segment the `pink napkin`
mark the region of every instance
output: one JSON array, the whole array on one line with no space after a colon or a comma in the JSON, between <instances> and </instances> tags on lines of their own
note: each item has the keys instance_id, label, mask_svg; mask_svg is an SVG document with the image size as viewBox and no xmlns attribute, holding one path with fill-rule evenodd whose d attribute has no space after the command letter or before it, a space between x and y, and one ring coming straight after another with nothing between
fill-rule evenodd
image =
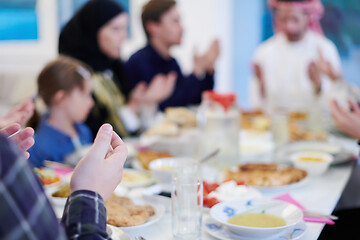
<instances>
[{"instance_id":1,"label":"pink napkin","mask_svg":"<svg viewBox=\"0 0 360 240\"><path fill-rule=\"evenodd\" d=\"M281 195L274 198L276 200L278 200L293 204L294 205L301 209L303 211L307 211L306 208L299 203L294 199L292 197L290 194L286 193L286 194ZM332 220L327 218L321 217L312 217L304 216L303 219L304 221L309 222L323 223L331 225L333 225L336 223Z\"/></svg>"},{"instance_id":2,"label":"pink napkin","mask_svg":"<svg viewBox=\"0 0 360 240\"><path fill-rule=\"evenodd\" d=\"M72 173L74 169L68 166L54 162L50 165L48 167L52 169L56 174L62 177L66 176L67 175Z\"/></svg>"},{"instance_id":3,"label":"pink napkin","mask_svg":"<svg viewBox=\"0 0 360 240\"><path fill-rule=\"evenodd\" d=\"M51 169L58 175L62 177L66 176L67 175L72 173L74 169L71 167L61 163L50 161L45 161L45 165L46 167Z\"/></svg>"},{"instance_id":4,"label":"pink napkin","mask_svg":"<svg viewBox=\"0 0 360 240\"><path fill-rule=\"evenodd\" d=\"M54 167L53 169L56 174L60 176L65 176L73 172L73 169L72 168L68 168Z\"/></svg>"}]
</instances>

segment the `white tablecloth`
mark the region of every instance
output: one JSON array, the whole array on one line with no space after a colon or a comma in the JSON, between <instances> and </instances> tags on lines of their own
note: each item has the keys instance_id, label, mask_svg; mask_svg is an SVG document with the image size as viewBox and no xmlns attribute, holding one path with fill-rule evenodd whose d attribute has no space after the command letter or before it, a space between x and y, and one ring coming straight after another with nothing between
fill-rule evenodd
<instances>
[{"instance_id":1,"label":"white tablecloth","mask_svg":"<svg viewBox=\"0 0 360 240\"><path fill-rule=\"evenodd\" d=\"M320 213L329 214L333 211L351 173L351 167L348 165L344 166L336 166L332 167L323 176L310 178L308 182L305 185L293 190L289 191L292 197L300 203L310 211L315 211ZM126 232L134 239L134 237L140 235L146 238L146 240L167 240L172 239L171 224L171 214L167 211L162 218L156 223L150 226ZM307 227L306 233L304 235L301 239L308 240L313 240L318 238L325 224L313 223L306 223ZM216 239L205 232L203 227L203 234L202 239L207 240L212 240ZM264 195L268 197L274 197L284 192L278 192ZM208 217L208 214L204 212L204 217Z\"/></svg>"},{"instance_id":2,"label":"white tablecloth","mask_svg":"<svg viewBox=\"0 0 360 240\"><path fill-rule=\"evenodd\" d=\"M351 174L351 164L340 164L342 165L331 166L329 170L324 175L317 177L309 177L309 180L303 185L297 188L287 191L297 201L310 211L313 211L325 214L331 214L337 203ZM137 236L142 236L147 240L167 240L172 239L171 218L170 212L166 212L159 221L149 226L126 232L133 239ZM301 239L306 240L313 240L318 238L325 224L315 223L306 223L307 228L305 234ZM358 147L355 140L347 140L342 143L340 143L346 150L354 155L357 155ZM203 227L203 231L202 240L214 240L215 238L206 233ZM267 193L263 196L271 198L287 192L275 192L273 193ZM56 212L60 218L63 209L55 208ZM141 196L141 189L136 189L132 192L137 192L137 196ZM204 219L210 215L205 213L203 214Z\"/></svg>"}]
</instances>

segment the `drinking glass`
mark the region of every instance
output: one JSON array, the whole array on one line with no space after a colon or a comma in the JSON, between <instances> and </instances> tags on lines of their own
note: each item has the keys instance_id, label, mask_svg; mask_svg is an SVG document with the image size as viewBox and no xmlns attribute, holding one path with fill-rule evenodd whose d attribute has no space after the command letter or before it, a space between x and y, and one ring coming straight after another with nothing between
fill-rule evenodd
<instances>
[{"instance_id":1,"label":"drinking glass","mask_svg":"<svg viewBox=\"0 0 360 240\"><path fill-rule=\"evenodd\" d=\"M179 166L177 170L174 171L172 179L172 191L171 195L172 205L172 229L174 240L192 240L201 239L202 227L202 218L203 196L203 187L199 172L199 165L195 162L192 164L188 164L185 166Z\"/></svg>"}]
</instances>

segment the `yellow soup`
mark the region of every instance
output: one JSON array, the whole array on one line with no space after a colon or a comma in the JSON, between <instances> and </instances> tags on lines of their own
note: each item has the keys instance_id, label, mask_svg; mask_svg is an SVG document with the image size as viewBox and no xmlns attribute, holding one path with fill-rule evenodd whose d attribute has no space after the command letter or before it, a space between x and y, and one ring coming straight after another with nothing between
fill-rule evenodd
<instances>
[{"instance_id":1,"label":"yellow soup","mask_svg":"<svg viewBox=\"0 0 360 240\"><path fill-rule=\"evenodd\" d=\"M228 219L228 223L242 226L251 227L267 228L274 227L278 227L285 226L286 224L285 220L282 218L278 217L274 215L262 213L246 213L244 214L239 214L232 217Z\"/></svg>"},{"instance_id":2,"label":"yellow soup","mask_svg":"<svg viewBox=\"0 0 360 240\"><path fill-rule=\"evenodd\" d=\"M298 160L303 161L311 161L320 162L324 162L325 160L323 158L313 157L302 157Z\"/></svg>"}]
</instances>

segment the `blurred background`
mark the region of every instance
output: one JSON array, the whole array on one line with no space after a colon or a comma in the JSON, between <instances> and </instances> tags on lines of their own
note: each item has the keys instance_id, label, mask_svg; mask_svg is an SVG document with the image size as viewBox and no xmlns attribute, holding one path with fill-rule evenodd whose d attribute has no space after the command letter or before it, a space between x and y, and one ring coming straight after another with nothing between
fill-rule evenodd
<instances>
[{"instance_id":1,"label":"blurred background","mask_svg":"<svg viewBox=\"0 0 360 240\"><path fill-rule=\"evenodd\" d=\"M213 38L219 38L221 43L221 54L216 67L216 89L222 91L235 91L238 95L238 103L245 108L249 105L247 100L248 80L251 73L251 62L252 56L257 46L273 34L271 14L264 0L177 0L182 16L182 21L185 31L182 45L173 49L174 54L185 72L190 72L192 68L193 52L203 52L208 46ZM32 96L36 91L36 79L37 75L45 63L57 56L58 36L61 29L77 10L86 0L0 0L0 114L10 106ZM326 36L335 43L341 55L344 75L347 81L360 86L360 0L323 0L326 10L325 14L321 22ZM124 60L145 44L146 40L142 27L140 17L141 8L147 0L117 0L130 14L129 38L122 51Z\"/></svg>"}]
</instances>

